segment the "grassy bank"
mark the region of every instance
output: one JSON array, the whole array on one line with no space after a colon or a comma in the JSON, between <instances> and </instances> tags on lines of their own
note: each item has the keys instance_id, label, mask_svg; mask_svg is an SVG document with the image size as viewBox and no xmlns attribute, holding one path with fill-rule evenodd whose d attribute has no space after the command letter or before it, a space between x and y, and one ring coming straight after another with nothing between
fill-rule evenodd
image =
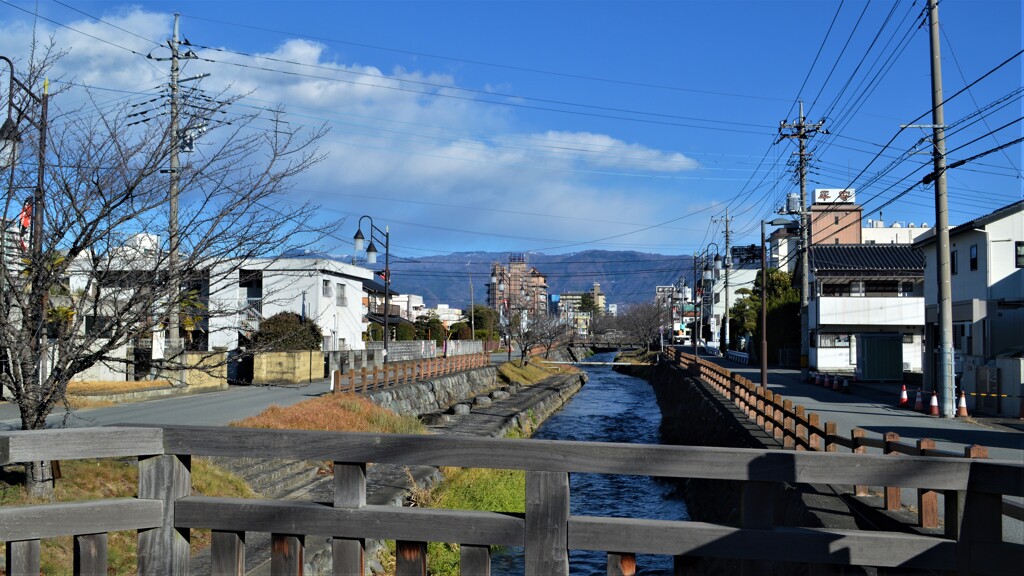
<instances>
[{"instance_id":1,"label":"grassy bank","mask_svg":"<svg viewBox=\"0 0 1024 576\"><path fill-rule=\"evenodd\" d=\"M62 477L55 485L55 501L66 502L136 496L138 488L138 472L136 462L127 460L79 460L61 462ZM256 497L251 489L239 478L219 468L202 458L192 458L193 493L229 497ZM137 573L136 557L137 531L119 531L108 534L108 575L132 575ZM41 540L41 575L58 575L70 573L73 562L73 536ZM45 503L27 497L23 485L23 472L13 465L0 475L0 506L16 506ZM194 554L210 544L210 530L192 530L191 545Z\"/></svg>"}]
</instances>

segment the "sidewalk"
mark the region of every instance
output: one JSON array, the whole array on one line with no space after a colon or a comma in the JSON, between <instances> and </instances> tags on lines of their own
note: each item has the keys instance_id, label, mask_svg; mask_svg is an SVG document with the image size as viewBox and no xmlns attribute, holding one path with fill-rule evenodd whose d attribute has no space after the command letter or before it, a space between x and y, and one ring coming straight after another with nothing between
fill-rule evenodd
<instances>
[{"instance_id":1,"label":"sidewalk","mask_svg":"<svg viewBox=\"0 0 1024 576\"><path fill-rule=\"evenodd\" d=\"M799 370L772 368L768 374L769 389L798 405L803 405L808 412L819 413L822 422L830 421L837 423L840 434L848 436L853 428L865 429L871 436L881 436L888 432L898 433L903 443L912 443L919 439L934 439L939 449L962 454L965 447L976 444L988 448L990 458L1024 463L1024 421L1004 418L936 418L898 407L899 393L892 384L851 383L851 394L844 394L809 383L801 383ZM742 365L720 357L703 357L749 379L756 383L760 381L760 370L758 366Z\"/></svg>"}]
</instances>

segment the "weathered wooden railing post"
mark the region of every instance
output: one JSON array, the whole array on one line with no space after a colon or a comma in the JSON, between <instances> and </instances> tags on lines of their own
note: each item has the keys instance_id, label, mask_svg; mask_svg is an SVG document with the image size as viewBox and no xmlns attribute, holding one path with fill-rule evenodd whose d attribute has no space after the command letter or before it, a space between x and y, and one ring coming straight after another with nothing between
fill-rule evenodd
<instances>
[{"instance_id":1,"label":"weathered wooden railing post","mask_svg":"<svg viewBox=\"0 0 1024 576\"><path fill-rule=\"evenodd\" d=\"M886 486L884 489L884 497L885 509L889 511L898 511L901 507L901 490L899 486ZM884 436L884 442L885 444L884 453L888 455L894 455L898 456L899 452L892 445L899 443L900 437L898 433L888 432Z\"/></svg>"},{"instance_id":2,"label":"weathered wooden railing post","mask_svg":"<svg viewBox=\"0 0 1024 576\"><path fill-rule=\"evenodd\" d=\"M189 530L175 528L174 521L175 500L191 495L191 456L163 454L161 455L140 457L138 463L139 498L160 500L163 504L162 526L138 531L138 573L147 576L187 575L189 570Z\"/></svg>"},{"instance_id":3,"label":"weathered wooden railing post","mask_svg":"<svg viewBox=\"0 0 1024 576\"><path fill-rule=\"evenodd\" d=\"M793 405L792 400L785 399L782 404L782 421L783 449L796 449L796 440L795 421L791 415L793 412Z\"/></svg>"},{"instance_id":4,"label":"weathered wooden railing post","mask_svg":"<svg viewBox=\"0 0 1024 576\"><path fill-rule=\"evenodd\" d=\"M334 462L334 493L333 508L363 508L366 504L366 465L362 463L351 464L340 462ZM357 538L343 538L335 537L332 541L333 567L333 574L337 576L363 576L365 563L365 539Z\"/></svg>"},{"instance_id":5,"label":"weathered wooden railing post","mask_svg":"<svg viewBox=\"0 0 1024 576\"><path fill-rule=\"evenodd\" d=\"M40 542L37 538L32 540L14 541L6 541L6 574L12 575L19 574L31 574L33 575L41 573L40 564Z\"/></svg>"},{"instance_id":6,"label":"weathered wooden railing post","mask_svg":"<svg viewBox=\"0 0 1024 576\"><path fill-rule=\"evenodd\" d=\"M569 576L568 556L569 478L566 472L526 471L525 557L525 576Z\"/></svg>"},{"instance_id":7,"label":"weathered wooden railing post","mask_svg":"<svg viewBox=\"0 0 1024 576\"><path fill-rule=\"evenodd\" d=\"M75 535L73 546L73 573L77 575L95 575L108 574L108 554L107 549L108 536L106 532L97 534ZM8 571L8 575L17 573Z\"/></svg>"},{"instance_id":8,"label":"weathered wooden railing post","mask_svg":"<svg viewBox=\"0 0 1024 576\"><path fill-rule=\"evenodd\" d=\"M396 543L396 576L427 576L427 542L415 542L398 540Z\"/></svg>"},{"instance_id":9,"label":"weathered wooden railing post","mask_svg":"<svg viewBox=\"0 0 1024 576\"><path fill-rule=\"evenodd\" d=\"M1006 554L1004 558L992 554L991 543L1002 542L1002 495L974 490L970 487L978 478L976 471L972 471L967 491L947 491L945 496L946 504L946 536L958 539L957 566L959 574L975 574L980 572L981 566L1007 561L1015 556L1018 561L1020 557L1020 552ZM964 458L988 458L988 449L981 446L973 445L964 448Z\"/></svg>"},{"instance_id":10,"label":"weathered wooden railing post","mask_svg":"<svg viewBox=\"0 0 1024 576\"><path fill-rule=\"evenodd\" d=\"M811 448L806 421L806 412L804 406L798 405L794 407L795 418L794 416L795 424L794 432L795 438L795 444L796 450L802 451Z\"/></svg>"},{"instance_id":11,"label":"weathered wooden railing post","mask_svg":"<svg viewBox=\"0 0 1024 576\"><path fill-rule=\"evenodd\" d=\"M608 576L636 576L636 556L632 553L623 553L609 552L607 555L607 572Z\"/></svg>"},{"instance_id":12,"label":"weathered wooden railing post","mask_svg":"<svg viewBox=\"0 0 1024 576\"><path fill-rule=\"evenodd\" d=\"M766 530L772 529L774 521L774 508L776 484L771 482L755 481L748 481L743 483L741 502L741 524L743 528ZM768 573L764 562L753 560L744 560L741 564L742 575L749 576Z\"/></svg>"},{"instance_id":13,"label":"weathered wooden railing post","mask_svg":"<svg viewBox=\"0 0 1024 576\"><path fill-rule=\"evenodd\" d=\"M866 432L862 429L856 428L851 430L851 439L854 444L853 452L862 454L867 452L867 447L860 444L860 440L866 436ZM868 490L867 486L859 485L854 485L855 496L868 496Z\"/></svg>"},{"instance_id":14,"label":"weathered wooden railing post","mask_svg":"<svg viewBox=\"0 0 1024 576\"><path fill-rule=\"evenodd\" d=\"M924 528L937 528L939 523L937 491L919 487L917 491L918 517L920 526ZM922 456L926 454L928 450L933 450L937 447L935 441L930 439L919 439L916 444L917 449Z\"/></svg>"},{"instance_id":15,"label":"weathered wooden railing post","mask_svg":"<svg viewBox=\"0 0 1024 576\"><path fill-rule=\"evenodd\" d=\"M271 573L275 576L298 576L303 574L305 535L299 535L279 533L271 533Z\"/></svg>"}]
</instances>

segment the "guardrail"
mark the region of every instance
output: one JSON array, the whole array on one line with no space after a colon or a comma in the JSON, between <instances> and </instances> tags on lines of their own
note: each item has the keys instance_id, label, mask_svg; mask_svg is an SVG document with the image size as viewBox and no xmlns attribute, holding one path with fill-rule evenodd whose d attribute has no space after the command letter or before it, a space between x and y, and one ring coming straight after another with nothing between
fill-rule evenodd
<instances>
[{"instance_id":1,"label":"guardrail","mask_svg":"<svg viewBox=\"0 0 1024 576\"><path fill-rule=\"evenodd\" d=\"M899 434L890 431L879 438L868 437L864 429L852 428L849 438L840 434L836 422L822 422L820 416L765 388L755 384L751 380L734 374L729 369L676 350L676 362L712 387L738 408L767 433L780 442L784 449L835 452L841 447L858 454L865 454L869 448L880 450L886 455L899 454L913 456L981 459L988 458L988 449L977 445L965 447L963 453L939 450L934 440L922 439L913 444L901 443ZM925 528L939 527L938 494L935 490L924 488L918 490L917 502L918 526ZM901 488L897 485L881 485L885 510L894 511L901 509ZM1002 513L1014 519L1024 521L1024 506L1006 499L1001 505ZM868 485L855 485L855 496L869 495ZM956 522L946 521L947 532L960 529Z\"/></svg>"},{"instance_id":2,"label":"guardrail","mask_svg":"<svg viewBox=\"0 0 1024 576\"><path fill-rule=\"evenodd\" d=\"M426 576L426 542L461 543L462 574L489 574L489 546L523 546L526 576L567 576L569 549L607 551L610 574L626 574L640 553L665 555L740 559L753 571L763 567L764 560L819 565L850 565L945 571L955 569L966 574L1017 574L1022 560L1021 547L1002 543L1000 496L1024 494L1024 464L1013 462L910 456L896 459L885 455L505 439L425 435L391 435L210 427L127 428L123 427L0 433L0 465L28 461L137 457L139 468L138 498L0 507L0 538L6 543L8 574L39 574L39 539L72 535L76 541L73 571L77 574L106 573L106 532L137 529L139 574L188 574L190 529L212 528L212 567L214 574L241 574L244 568L246 531L272 533L271 573L298 574L302 571L305 535L332 535L334 574L363 574L364 539L396 540L397 576ZM774 492L781 483L849 483L943 490L957 526L945 538L911 534L774 526ZM742 482L744 502L739 525L570 515L570 472L729 480ZM366 505L366 466L371 463L516 469L526 471L525 514ZM193 493L190 466L192 456L284 458L334 461L334 500L325 503L215 497Z\"/></svg>"},{"instance_id":3,"label":"guardrail","mask_svg":"<svg viewBox=\"0 0 1024 576\"><path fill-rule=\"evenodd\" d=\"M369 369L365 367L343 373L336 370L332 375L332 391L361 393L439 377L449 374L485 367L490 364L490 356L486 353L473 354L385 363Z\"/></svg>"}]
</instances>

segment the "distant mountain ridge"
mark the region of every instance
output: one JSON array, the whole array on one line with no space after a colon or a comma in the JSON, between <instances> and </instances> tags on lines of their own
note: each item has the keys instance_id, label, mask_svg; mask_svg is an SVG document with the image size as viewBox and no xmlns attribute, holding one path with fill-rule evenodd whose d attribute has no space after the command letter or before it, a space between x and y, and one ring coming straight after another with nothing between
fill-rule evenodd
<instances>
[{"instance_id":1,"label":"distant mountain ridge","mask_svg":"<svg viewBox=\"0 0 1024 576\"><path fill-rule=\"evenodd\" d=\"M687 255L675 256L629 251L588 250L569 254L551 255L539 253L525 253L527 264L546 276L550 294L589 291L595 282L599 283L608 303L622 305L653 300L656 286L675 284L682 278L692 285L692 257ZM434 307L439 303L465 309L469 307L471 282L474 303L485 304L492 263L508 264L510 252L463 252L446 255L419 258L414 261L392 261L392 288L398 292L422 295L426 306Z\"/></svg>"}]
</instances>

